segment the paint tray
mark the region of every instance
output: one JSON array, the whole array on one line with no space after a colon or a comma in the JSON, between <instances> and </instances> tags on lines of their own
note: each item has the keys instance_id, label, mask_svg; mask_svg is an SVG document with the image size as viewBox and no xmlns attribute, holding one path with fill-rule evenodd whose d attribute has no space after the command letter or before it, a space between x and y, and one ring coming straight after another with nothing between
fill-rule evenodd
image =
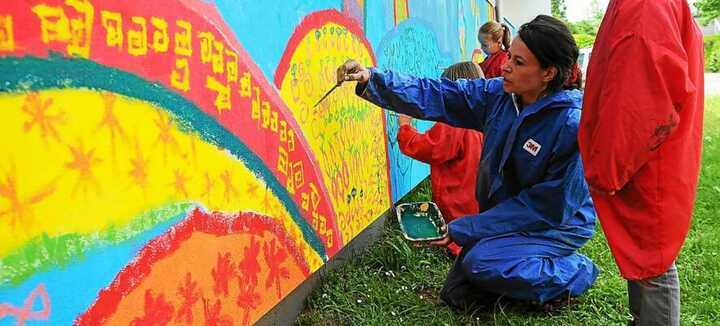
<instances>
[{"instance_id":1,"label":"paint tray","mask_svg":"<svg viewBox=\"0 0 720 326\"><path fill-rule=\"evenodd\" d=\"M405 238L411 241L429 241L441 239L446 235L442 233L440 228L445 225L443 217L436 204L432 202L413 202L398 205L396 208L396 213L400 226Z\"/></svg>"}]
</instances>

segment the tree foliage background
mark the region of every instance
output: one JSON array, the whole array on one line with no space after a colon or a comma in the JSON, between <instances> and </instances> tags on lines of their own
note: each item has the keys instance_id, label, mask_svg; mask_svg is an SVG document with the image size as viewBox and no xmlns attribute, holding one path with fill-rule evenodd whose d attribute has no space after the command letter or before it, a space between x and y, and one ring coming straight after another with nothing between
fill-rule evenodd
<instances>
[{"instance_id":1,"label":"tree foliage background","mask_svg":"<svg viewBox=\"0 0 720 326\"><path fill-rule=\"evenodd\" d=\"M551 0L551 12L553 16L561 20L567 24L574 36L579 48L583 48L592 47L600 24L601 23L604 12L600 7L597 0L592 0L590 8L591 17L575 22L570 22L567 18L567 8L565 0Z\"/></svg>"}]
</instances>

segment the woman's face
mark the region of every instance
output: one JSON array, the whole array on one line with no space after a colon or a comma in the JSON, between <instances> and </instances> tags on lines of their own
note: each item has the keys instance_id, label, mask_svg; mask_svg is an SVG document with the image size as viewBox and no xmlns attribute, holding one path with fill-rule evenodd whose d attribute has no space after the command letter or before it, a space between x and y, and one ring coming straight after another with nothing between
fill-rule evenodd
<instances>
[{"instance_id":1,"label":"woman's face","mask_svg":"<svg viewBox=\"0 0 720 326\"><path fill-rule=\"evenodd\" d=\"M522 97L524 102L533 103L546 88L548 84L554 77L557 72L555 67L542 68L539 62L535 56L520 38L516 37L512 42L509 50L510 58L502 67L503 87L505 92L518 94Z\"/></svg>"}]
</instances>

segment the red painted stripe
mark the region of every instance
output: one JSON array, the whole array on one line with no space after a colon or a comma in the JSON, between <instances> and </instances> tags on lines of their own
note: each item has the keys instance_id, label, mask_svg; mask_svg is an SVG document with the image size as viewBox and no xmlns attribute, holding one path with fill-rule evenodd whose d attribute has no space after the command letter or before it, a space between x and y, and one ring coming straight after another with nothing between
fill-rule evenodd
<instances>
[{"instance_id":1,"label":"red painted stripe","mask_svg":"<svg viewBox=\"0 0 720 326\"><path fill-rule=\"evenodd\" d=\"M231 216L216 213L208 215L196 209L183 221L164 234L152 240L144 246L134 260L120 272L108 287L100 291L97 301L84 313L75 320L74 324L81 325L100 325L105 323L116 311L122 299L140 285L147 276L151 273L153 265L178 250L181 244L187 240L195 233L204 233L220 236L238 234L248 234L261 235L265 232L269 232L275 235L294 258L297 266L301 269L305 276L310 276L310 270L302 254L281 225L269 217L253 213L241 213Z\"/></svg>"}]
</instances>

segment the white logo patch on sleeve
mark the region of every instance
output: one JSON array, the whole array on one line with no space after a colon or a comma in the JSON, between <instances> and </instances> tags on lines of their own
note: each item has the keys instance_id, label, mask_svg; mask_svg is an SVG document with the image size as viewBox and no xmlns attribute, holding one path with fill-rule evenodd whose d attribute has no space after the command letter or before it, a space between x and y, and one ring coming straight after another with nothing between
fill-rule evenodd
<instances>
[{"instance_id":1,"label":"white logo patch on sleeve","mask_svg":"<svg viewBox=\"0 0 720 326\"><path fill-rule=\"evenodd\" d=\"M537 156L537 155L540 150L542 146L538 143L532 139L528 139L523 146L523 148L533 156Z\"/></svg>"}]
</instances>

